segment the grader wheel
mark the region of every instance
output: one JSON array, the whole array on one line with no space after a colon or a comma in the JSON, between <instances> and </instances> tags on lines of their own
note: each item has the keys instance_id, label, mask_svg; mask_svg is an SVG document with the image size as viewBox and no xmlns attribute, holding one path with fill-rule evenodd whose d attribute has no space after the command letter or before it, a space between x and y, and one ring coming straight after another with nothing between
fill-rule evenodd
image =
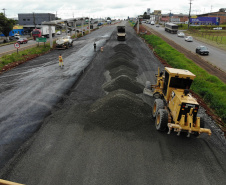
<instances>
[{"instance_id":1,"label":"grader wheel","mask_svg":"<svg viewBox=\"0 0 226 185\"><path fill-rule=\"evenodd\" d=\"M164 103L162 99L155 99L153 107L152 115L154 119L155 118L157 114L159 109L164 109Z\"/></svg>"},{"instance_id":2,"label":"grader wheel","mask_svg":"<svg viewBox=\"0 0 226 185\"><path fill-rule=\"evenodd\" d=\"M168 114L167 110L163 109L159 109L157 114L156 116L155 125L157 130L160 131L165 131L167 127L168 121Z\"/></svg>"}]
</instances>

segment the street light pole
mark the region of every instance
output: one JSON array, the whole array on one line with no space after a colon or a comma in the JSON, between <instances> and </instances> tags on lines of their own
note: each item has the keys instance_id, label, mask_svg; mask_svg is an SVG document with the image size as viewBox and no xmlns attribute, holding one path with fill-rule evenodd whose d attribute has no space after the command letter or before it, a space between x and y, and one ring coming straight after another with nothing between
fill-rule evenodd
<instances>
[{"instance_id":1,"label":"street light pole","mask_svg":"<svg viewBox=\"0 0 226 185\"><path fill-rule=\"evenodd\" d=\"M191 9L191 3L192 5L191 1L193 0L190 0L190 4L189 2L190 6L188 19L188 29L189 31L190 19L191 15L190 17Z\"/></svg>"}]
</instances>

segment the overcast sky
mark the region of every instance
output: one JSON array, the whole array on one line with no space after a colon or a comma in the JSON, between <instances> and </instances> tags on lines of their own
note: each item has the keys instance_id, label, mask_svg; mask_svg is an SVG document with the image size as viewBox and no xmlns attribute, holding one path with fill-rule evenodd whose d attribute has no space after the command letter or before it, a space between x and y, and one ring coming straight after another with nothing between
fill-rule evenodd
<instances>
[{"instance_id":1,"label":"overcast sky","mask_svg":"<svg viewBox=\"0 0 226 185\"><path fill-rule=\"evenodd\" d=\"M136 17L143 14L145 12L147 12L147 8L150 8L151 12L155 10L160 10L164 13L169 13L169 12L177 14L178 13L189 14L189 4L190 0L110 0L112 1L106 0L50 0L1 0L0 7L0 12L4 13L5 8L5 15L9 18L18 18L18 13L52 13L57 14L58 17L63 18L67 18L80 17L85 16L93 18L102 18L109 17L119 19L117 18L123 19L128 17ZM218 11L221 8L226 8L226 0L216 0L212 1L208 0L192 0L191 13L194 14L199 14Z\"/></svg>"}]
</instances>

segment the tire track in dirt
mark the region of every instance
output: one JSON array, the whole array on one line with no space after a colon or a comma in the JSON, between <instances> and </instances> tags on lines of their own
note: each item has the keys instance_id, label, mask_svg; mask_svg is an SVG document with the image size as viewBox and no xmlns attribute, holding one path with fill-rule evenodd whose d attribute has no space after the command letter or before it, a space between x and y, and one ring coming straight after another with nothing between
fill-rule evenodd
<instances>
[{"instance_id":1,"label":"tire track in dirt","mask_svg":"<svg viewBox=\"0 0 226 185\"><path fill-rule=\"evenodd\" d=\"M189 51L181 46L177 44L171 40L167 38L161 34L146 26L147 25L142 25L144 28L153 34L160 37L161 38L174 48L178 50L180 52L184 54L185 54L185 56L193 61L202 68L204 69L211 74L217 77L225 83L226 83L226 73L222 71L208 62L204 60L195 54L194 54L190 51Z\"/></svg>"}]
</instances>

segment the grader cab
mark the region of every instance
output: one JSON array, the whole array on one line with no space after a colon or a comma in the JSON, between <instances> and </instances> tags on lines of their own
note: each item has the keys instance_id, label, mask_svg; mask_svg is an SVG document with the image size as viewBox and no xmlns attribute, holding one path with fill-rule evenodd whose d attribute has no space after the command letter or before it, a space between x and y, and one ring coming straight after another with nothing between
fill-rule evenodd
<instances>
[{"instance_id":1,"label":"grader cab","mask_svg":"<svg viewBox=\"0 0 226 185\"><path fill-rule=\"evenodd\" d=\"M157 84L153 85L146 83L146 87L144 90L144 94L152 96L156 98L154 102L152 115L155 119L155 125L157 130L162 131L166 130L168 127L168 134L170 134L172 130L177 131L179 136L181 132L188 132L188 138L192 134L198 135L201 133L206 133L211 136L211 130L204 128L204 122L201 115L198 115L199 104L194 97L189 93L189 89L192 83L196 76L188 70L170 68L165 66L165 74L164 74L158 70L157 79Z\"/></svg>"}]
</instances>

